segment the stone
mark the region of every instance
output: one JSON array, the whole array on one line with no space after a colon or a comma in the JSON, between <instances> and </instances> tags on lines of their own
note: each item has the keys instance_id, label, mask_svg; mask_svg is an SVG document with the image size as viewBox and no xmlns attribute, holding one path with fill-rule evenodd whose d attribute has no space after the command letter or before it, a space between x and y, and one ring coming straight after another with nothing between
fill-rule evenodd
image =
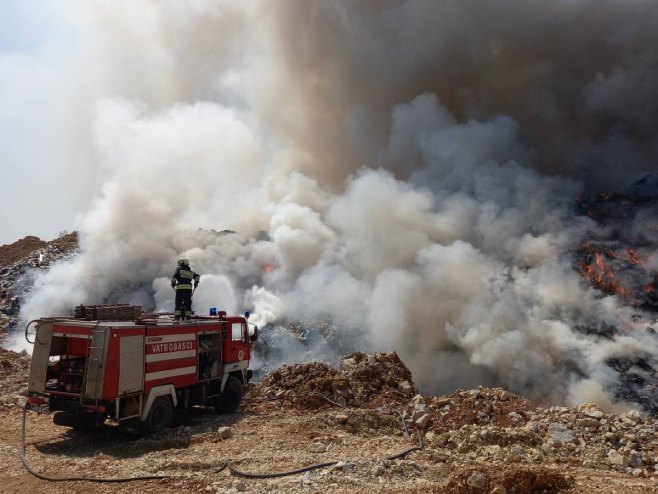
<instances>
[{"instance_id":1,"label":"stone","mask_svg":"<svg viewBox=\"0 0 658 494\"><path fill-rule=\"evenodd\" d=\"M641 421L643 417L643 415L640 411L636 410L630 410L622 415L622 419L626 418L627 419L631 421L636 423Z\"/></svg>"},{"instance_id":2,"label":"stone","mask_svg":"<svg viewBox=\"0 0 658 494\"><path fill-rule=\"evenodd\" d=\"M339 369L343 370L347 370L347 371L355 369L357 365L355 359L350 357L351 358L346 358L342 360L339 364Z\"/></svg>"},{"instance_id":3,"label":"stone","mask_svg":"<svg viewBox=\"0 0 658 494\"><path fill-rule=\"evenodd\" d=\"M222 426L217 429L217 433L220 438L223 439L227 439L232 437L233 436L233 432L231 428L227 426Z\"/></svg>"},{"instance_id":4,"label":"stone","mask_svg":"<svg viewBox=\"0 0 658 494\"><path fill-rule=\"evenodd\" d=\"M426 413L415 421L416 426L420 428L420 429L424 429L428 427L430 420L430 414Z\"/></svg>"},{"instance_id":5,"label":"stone","mask_svg":"<svg viewBox=\"0 0 658 494\"><path fill-rule=\"evenodd\" d=\"M525 424L525 429L529 430L533 432L538 432L539 430L539 425L537 422L533 421L530 421Z\"/></svg>"},{"instance_id":6,"label":"stone","mask_svg":"<svg viewBox=\"0 0 658 494\"><path fill-rule=\"evenodd\" d=\"M521 446L517 444L516 444L511 447L512 454L513 453L517 455L522 458L526 457L526 453L524 448Z\"/></svg>"},{"instance_id":7,"label":"stone","mask_svg":"<svg viewBox=\"0 0 658 494\"><path fill-rule=\"evenodd\" d=\"M611 464L620 466L624 468L628 467L630 464L630 458L621 454L613 449L608 452L608 459Z\"/></svg>"},{"instance_id":8,"label":"stone","mask_svg":"<svg viewBox=\"0 0 658 494\"><path fill-rule=\"evenodd\" d=\"M414 412L411 417L413 421L416 421L424 415L429 414L429 410L426 406L422 405L421 406L417 406L415 411Z\"/></svg>"},{"instance_id":9,"label":"stone","mask_svg":"<svg viewBox=\"0 0 658 494\"><path fill-rule=\"evenodd\" d=\"M502 485L499 485L490 491L490 494L507 494L507 492L506 488Z\"/></svg>"},{"instance_id":10,"label":"stone","mask_svg":"<svg viewBox=\"0 0 658 494\"><path fill-rule=\"evenodd\" d=\"M637 468L644 466L644 462L640 453L634 450L631 450L628 456L629 458L630 466Z\"/></svg>"},{"instance_id":11,"label":"stone","mask_svg":"<svg viewBox=\"0 0 658 494\"><path fill-rule=\"evenodd\" d=\"M234 481L232 485L233 488L240 492L245 492L247 488L245 483L241 481Z\"/></svg>"},{"instance_id":12,"label":"stone","mask_svg":"<svg viewBox=\"0 0 658 494\"><path fill-rule=\"evenodd\" d=\"M322 453L326 451L326 447L323 443L317 442L316 442L309 445L309 451L313 453Z\"/></svg>"},{"instance_id":13,"label":"stone","mask_svg":"<svg viewBox=\"0 0 658 494\"><path fill-rule=\"evenodd\" d=\"M300 478L301 483L305 485L309 485L313 483L312 479L313 475L312 472L305 472Z\"/></svg>"},{"instance_id":14,"label":"stone","mask_svg":"<svg viewBox=\"0 0 658 494\"><path fill-rule=\"evenodd\" d=\"M475 471L471 475L467 480L467 484L472 487L479 489L483 489L486 484L486 478L481 472Z\"/></svg>"},{"instance_id":15,"label":"stone","mask_svg":"<svg viewBox=\"0 0 658 494\"><path fill-rule=\"evenodd\" d=\"M371 470L372 475L379 477L385 473L385 468L381 465L377 465Z\"/></svg>"},{"instance_id":16,"label":"stone","mask_svg":"<svg viewBox=\"0 0 658 494\"><path fill-rule=\"evenodd\" d=\"M404 379L403 381L399 382L398 385L398 389L401 391L405 393L411 393L413 390L413 385Z\"/></svg>"},{"instance_id":17,"label":"stone","mask_svg":"<svg viewBox=\"0 0 658 494\"><path fill-rule=\"evenodd\" d=\"M338 413L335 417L338 423L343 424L347 423L349 417L347 414L343 413Z\"/></svg>"},{"instance_id":18,"label":"stone","mask_svg":"<svg viewBox=\"0 0 658 494\"><path fill-rule=\"evenodd\" d=\"M508 415L508 416L513 422L517 422L523 420L523 417L519 414L516 412L510 412Z\"/></svg>"},{"instance_id":19,"label":"stone","mask_svg":"<svg viewBox=\"0 0 658 494\"><path fill-rule=\"evenodd\" d=\"M583 418L578 420L577 423L578 426L590 428L598 427L600 425L598 420L591 418L587 417L589 418Z\"/></svg>"},{"instance_id":20,"label":"stone","mask_svg":"<svg viewBox=\"0 0 658 494\"><path fill-rule=\"evenodd\" d=\"M416 405L418 405L424 403L424 399L423 399L422 395L418 394L412 398L412 402Z\"/></svg>"},{"instance_id":21,"label":"stone","mask_svg":"<svg viewBox=\"0 0 658 494\"><path fill-rule=\"evenodd\" d=\"M548 436L557 442L564 444L569 443L575 440L575 433L564 426L558 423L553 422L549 425L548 430Z\"/></svg>"}]
</instances>

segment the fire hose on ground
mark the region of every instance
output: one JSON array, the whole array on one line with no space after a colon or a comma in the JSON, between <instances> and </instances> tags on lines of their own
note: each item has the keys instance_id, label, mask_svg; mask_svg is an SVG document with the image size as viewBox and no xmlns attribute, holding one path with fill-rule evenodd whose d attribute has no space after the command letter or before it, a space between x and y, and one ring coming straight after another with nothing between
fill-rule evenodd
<instances>
[{"instance_id":1,"label":"fire hose on ground","mask_svg":"<svg viewBox=\"0 0 658 494\"><path fill-rule=\"evenodd\" d=\"M67 482L82 481L105 483L117 483L137 481L158 480L176 478L175 476L161 475L150 475L129 477L111 478L65 477L54 477L42 474L34 470L27 461L26 444L26 417L28 409L27 403L23 408L22 427L21 458L23 465L30 474L42 480L54 482ZM236 468L230 460L226 460L215 472L219 473L227 468L233 475L245 478L260 479L275 478L289 476L336 465L338 461L320 463L289 471L273 473L252 473L242 471ZM405 456L414 451L422 450L424 445L420 431L418 435L419 445L407 449L399 453L385 457L388 460L394 460ZM310 393L320 396L328 402L342 408L347 407L330 399L318 392ZM401 418L406 438L409 437L408 429L402 415L398 410L394 410ZM379 413L391 413L380 409L373 409Z\"/></svg>"},{"instance_id":2,"label":"fire hose on ground","mask_svg":"<svg viewBox=\"0 0 658 494\"><path fill-rule=\"evenodd\" d=\"M151 475L120 478L99 478L77 477L53 477L45 475L35 471L29 464L27 460L26 447L26 417L28 409L27 404L23 407L22 426L21 458L24 466L29 473L40 479L53 482L70 481L84 481L108 483L115 483L135 481L156 480L167 478L167 476Z\"/></svg>"}]
</instances>

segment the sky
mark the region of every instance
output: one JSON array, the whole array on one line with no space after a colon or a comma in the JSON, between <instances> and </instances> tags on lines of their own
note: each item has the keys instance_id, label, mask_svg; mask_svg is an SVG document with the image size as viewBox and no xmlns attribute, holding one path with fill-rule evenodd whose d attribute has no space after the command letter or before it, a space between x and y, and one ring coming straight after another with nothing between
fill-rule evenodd
<instances>
[{"instance_id":1,"label":"sky","mask_svg":"<svg viewBox=\"0 0 658 494\"><path fill-rule=\"evenodd\" d=\"M49 240L55 238L63 231L72 231L76 215L88 207L92 194L89 190L90 167L84 165L93 159L87 135L90 121L71 107L76 103L76 88L70 84L69 70L75 64L76 50L76 33L69 21L53 3L45 1L26 2L3 0L0 4L0 121L0 171L3 177L3 191L0 197L0 207L4 214L0 236L0 243L10 243L27 235L34 235ZM72 194L68 186L62 190L61 185L76 183L80 185Z\"/></svg>"}]
</instances>

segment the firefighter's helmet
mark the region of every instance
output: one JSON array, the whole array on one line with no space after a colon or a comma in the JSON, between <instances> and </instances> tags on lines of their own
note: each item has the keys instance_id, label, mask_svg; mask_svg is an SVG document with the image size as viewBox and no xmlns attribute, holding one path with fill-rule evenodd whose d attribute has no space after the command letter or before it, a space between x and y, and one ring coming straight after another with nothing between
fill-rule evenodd
<instances>
[{"instance_id":1,"label":"firefighter's helmet","mask_svg":"<svg viewBox=\"0 0 658 494\"><path fill-rule=\"evenodd\" d=\"M189 266L189 260L185 258L181 258L179 259L178 260L178 265L181 266Z\"/></svg>"}]
</instances>

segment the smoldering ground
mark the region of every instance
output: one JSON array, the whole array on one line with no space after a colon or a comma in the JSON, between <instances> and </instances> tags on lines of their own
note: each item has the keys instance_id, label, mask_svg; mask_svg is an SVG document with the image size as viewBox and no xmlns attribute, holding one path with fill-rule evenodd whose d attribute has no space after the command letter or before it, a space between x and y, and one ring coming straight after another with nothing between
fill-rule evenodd
<instances>
[{"instance_id":1,"label":"smoldering ground","mask_svg":"<svg viewBox=\"0 0 658 494\"><path fill-rule=\"evenodd\" d=\"M329 319L362 350L398 350L423 390L433 393L476 384L500 384L534 398L554 402L607 401L618 376L606 363L610 358L640 355L655 364L658 342L645 328L654 318L588 286L573 268L571 254L589 235L606 235L606 228L574 210L574 198L630 183L653 169L658 153L655 97L658 8L651 2L577 0L566 2L300 2L196 2L190 5L131 2L116 10L109 3L65 3L67 26L83 42L58 66L57 78L85 90L63 103L93 130L78 136L94 157L76 164L95 177L84 183L95 199L77 220L82 254L42 276L22 310L27 318L65 311L78 303L131 302L170 311L173 295L167 282L177 257L184 255L203 276L195 303L253 310L259 323ZM574 328L620 327L619 336L609 340ZM80 184L62 181L63 190L73 195ZM68 142L49 142L50 146L66 149Z\"/></svg>"}]
</instances>

